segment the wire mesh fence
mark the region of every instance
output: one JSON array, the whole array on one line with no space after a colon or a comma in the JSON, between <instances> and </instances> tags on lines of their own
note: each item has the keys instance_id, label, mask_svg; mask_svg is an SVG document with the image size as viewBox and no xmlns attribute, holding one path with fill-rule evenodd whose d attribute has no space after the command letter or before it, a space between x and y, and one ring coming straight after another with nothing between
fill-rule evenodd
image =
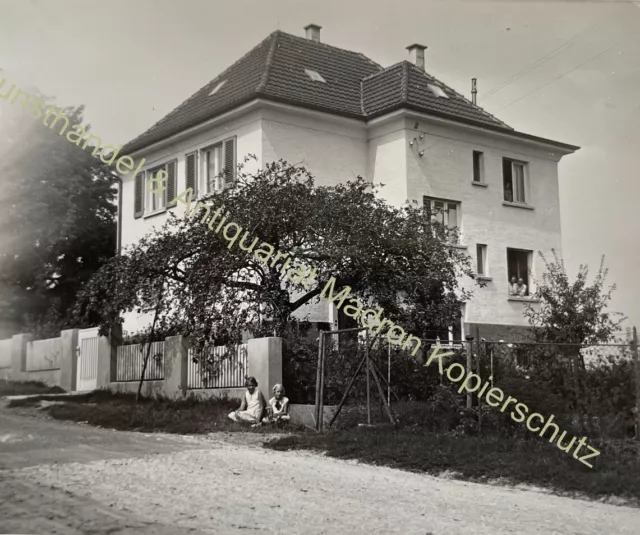
<instances>
[{"instance_id":1,"label":"wire mesh fence","mask_svg":"<svg viewBox=\"0 0 640 535\"><path fill-rule=\"evenodd\" d=\"M428 426L429 418L453 429L465 424L475 429L512 429L513 425L504 412L491 407L475 393L459 392L459 386L440 374L437 366L424 366L428 356L438 344L450 354L445 360L447 366L457 363L489 383L489 388L500 388L506 396L513 396L536 412L553 416L578 432L604 437L621 438L633 437L636 431L640 365L636 365L634 347L632 343L598 344L594 345L508 341L422 339L420 350L414 355L397 345L390 344L385 337L371 337L369 351L371 367L377 375L383 390L383 395L401 421L419 421ZM325 337L322 392L325 406L337 405L351 382L345 405L362 408L366 404L367 394L366 373L353 376L365 352L363 331L334 332ZM318 348L313 352L309 350L288 356L289 360L296 360L295 367L285 361L285 371L295 369L295 374L285 372L285 384L297 403L314 403L317 394L315 385L318 368ZM369 385L374 407L374 421L386 420L377 386L370 380ZM413 413L410 419L398 414L410 405Z\"/></svg>"}]
</instances>

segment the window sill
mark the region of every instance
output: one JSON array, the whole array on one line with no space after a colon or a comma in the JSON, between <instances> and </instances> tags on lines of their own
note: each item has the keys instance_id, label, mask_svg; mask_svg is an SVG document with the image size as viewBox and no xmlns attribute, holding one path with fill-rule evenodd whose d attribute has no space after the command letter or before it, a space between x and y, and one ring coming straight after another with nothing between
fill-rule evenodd
<instances>
[{"instance_id":1,"label":"window sill","mask_svg":"<svg viewBox=\"0 0 640 535\"><path fill-rule=\"evenodd\" d=\"M453 244L449 243L445 245L448 247L464 250L468 250L468 246L459 244Z\"/></svg>"},{"instance_id":2,"label":"window sill","mask_svg":"<svg viewBox=\"0 0 640 535\"><path fill-rule=\"evenodd\" d=\"M507 301L522 302L530 302L539 303L540 301L541 300L530 296L509 296Z\"/></svg>"},{"instance_id":3,"label":"window sill","mask_svg":"<svg viewBox=\"0 0 640 535\"><path fill-rule=\"evenodd\" d=\"M533 206L522 203L504 201L501 203L505 206L508 206L518 208L530 210L534 210Z\"/></svg>"},{"instance_id":4,"label":"window sill","mask_svg":"<svg viewBox=\"0 0 640 535\"><path fill-rule=\"evenodd\" d=\"M476 274L476 276L477 280L490 282L494 279L490 276Z\"/></svg>"},{"instance_id":5,"label":"window sill","mask_svg":"<svg viewBox=\"0 0 640 535\"><path fill-rule=\"evenodd\" d=\"M167 209L166 208L162 208L162 209L154 211L155 212L145 213L143 216L144 219L148 219L157 216L157 215L166 213Z\"/></svg>"},{"instance_id":6,"label":"window sill","mask_svg":"<svg viewBox=\"0 0 640 535\"><path fill-rule=\"evenodd\" d=\"M488 184L484 182L482 182L472 181L471 184L475 186L484 187L488 187Z\"/></svg>"}]
</instances>

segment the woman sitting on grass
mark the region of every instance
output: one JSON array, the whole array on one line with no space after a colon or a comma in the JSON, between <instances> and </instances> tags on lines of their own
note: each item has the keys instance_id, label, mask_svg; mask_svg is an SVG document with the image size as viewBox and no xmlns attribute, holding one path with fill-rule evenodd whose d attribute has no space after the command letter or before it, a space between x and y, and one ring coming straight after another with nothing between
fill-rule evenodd
<instances>
[{"instance_id":1,"label":"woman sitting on grass","mask_svg":"<svg viewBox=\"0 0 640 535\"><path fill-rule=\"evenodd\" d=\"M245 385L247 389L242 399L239 409L230 413L228 417L236 422L243 423L250 423L255 425L260 423L265 407L265 400L262 394L258 388L258 383L253 376L246 377Z\"/></svg>"},{"instance_id":2,"label":"woman sitting on grass","mask_svg":"<svg viewBox=\"0 0 640 535\"><path fill-rule=\"evenodd\" d=\"M276 384L273 389L274 396L269 400L269 404L267 408L269 416L263 419L263 423L283 423L290 420L289 409L289 400L285 396L285 391L282 384Z\"/></svg>"}]
</instances>

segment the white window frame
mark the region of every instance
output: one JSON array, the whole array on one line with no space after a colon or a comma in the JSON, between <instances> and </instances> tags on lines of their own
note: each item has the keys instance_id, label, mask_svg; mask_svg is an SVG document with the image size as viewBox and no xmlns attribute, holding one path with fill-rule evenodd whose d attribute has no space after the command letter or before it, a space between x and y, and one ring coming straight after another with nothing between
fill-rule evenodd
<instances>
[{"instance_id":1,"label":"white window frame","mask_svg":"<svg viewBox=\"0 0 640 535\"><path fill-rule=\"evenodd\" d=\"M161 164L148 169L144 171L144 183L143 206L143 212L144 216L148 216L164 212L167 207L167 181L163 182L164 188L161 192L153 193L149 187L149 182L159 171L164 170L167 174L168 178L168 164L175 160L170 160ZM154 198L159 200L158 206L156 208L152 208L153 200ZM156 183L155 186L159 186L163 184Z\"/></svg>"},{"instance_id":2,"label":"white window frame","mask_svg":"<svg viewBox=\"0 0 640 535\"><path fill-rule=\"evenodd\" d=\"M503 162L506 160L511 164L511 188L512 200L505 199L504 182L505 182L504 171L504 163L503 166L503 197L504 201L516 204L527 205L529 197L529 179L528 162L526 162L510 158L503 158ZM518 167L522 168L522 186L521 191L522 195L520 199L517 198L517 193L515 177L516 177L516 168Z\"/></svg>"},{"instance_id":3,"label":"white window frame","mask_svg":"<svg viewBox=\"0 0 640 535\"><path fill-rule=\"evenodd\" d=\"M197 161L198 175L197 180L199 180L198 187L198 191L206 195L223 191L225 187L224 174L226 158L226 145L228 141L232 141L234 145L234 151L237 155L237 138L234 136L205 146L198 151L198 163ZM214 187L209 189L209 177L208 160L207 153L218 148L220 149L220 170L217 175L213 177Z\"/></svg>"},{"instance_id":4,"label":"white window frame","mask_svg":"<svg viewBox=\"0 0 640 535\"><path fill-rule=\"evenodd\" d=\"M426 196L423 199L423 204L429 202L431 210L434 211L436 210L436 203L443 203L443 205L454 205L456 206L456 219L454 227L457 227L460 232L461 220L461 202L457 201ZM442 222L448 227L446 228L452 228L452 225L450 225L449 216L449 207L447 206L447 210L442 212L443 218ZM433 214L433 217L436 217L436 214Z\"/></svg>"}]
</instances>

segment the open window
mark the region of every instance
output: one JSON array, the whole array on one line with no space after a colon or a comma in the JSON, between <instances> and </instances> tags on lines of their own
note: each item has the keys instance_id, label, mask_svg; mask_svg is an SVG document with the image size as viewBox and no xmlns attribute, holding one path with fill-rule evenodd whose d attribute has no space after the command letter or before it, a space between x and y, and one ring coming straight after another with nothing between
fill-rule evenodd
<instances>
[{"instance_id":1,"label":"open window","mask_svg":"<svg viewBox=\"0 0 640 535\"><path fill-rule=\"evenodd\" d=\"M504 201L509 202L527 204L527 163L506 158L503 158L503 173L504 195Z\"/></svg>"},{"instance_id":2,"label":"open window","mask_svg":"<svg viewBox=\"0 0 640 535\"><path fill-rule=\"evenodd\" d=\"M509 296L525 297L530 295L530 291L531 281L530 276L532 261L532 251L517 249L507 249L508 278Z\"/></svg>"}]
</instances>

